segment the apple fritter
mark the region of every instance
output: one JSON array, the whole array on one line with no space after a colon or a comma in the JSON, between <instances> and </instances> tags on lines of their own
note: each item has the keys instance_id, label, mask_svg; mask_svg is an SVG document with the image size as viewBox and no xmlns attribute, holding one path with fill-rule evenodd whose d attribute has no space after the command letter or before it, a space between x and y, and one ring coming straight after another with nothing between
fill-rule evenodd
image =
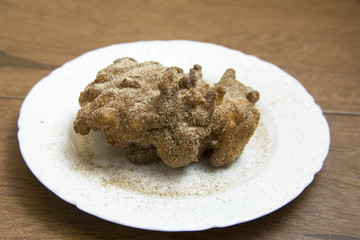
<instances>
[{"instance_id":1,"label":"apple fritter","mask_svg":"<svg viewBox=\"0 0 360 240\"><path fill-rule=\"evenodd\" d=\"M260 114L254 105L259 99L259 92L237 81L234 69L228 69L217 84L209 85L203 80L201 66L196 65L186 74L180 67L166 67L154 61L139 63L134 59L126 57L115 60L113 64L98 72L96 79L86 87L79 97L80 108L74 122L74 128L76 132L86 136L91 130L104 133L109 144L127 149L127 158L132 162L138 164L149 163L159 159L172 168L183 167L193 162L197 162L205 150L212 150L210 161L213 166L229 166L239 157L258 125Z\"/></svg>"}]
</instances>

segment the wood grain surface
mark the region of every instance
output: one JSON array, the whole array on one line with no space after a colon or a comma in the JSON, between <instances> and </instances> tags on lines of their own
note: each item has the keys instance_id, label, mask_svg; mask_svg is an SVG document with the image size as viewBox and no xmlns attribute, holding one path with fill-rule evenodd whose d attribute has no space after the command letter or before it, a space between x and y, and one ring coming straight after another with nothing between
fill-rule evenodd
<instances>
[{"instance_id":1,"label":"wood grain surface","mask_svg":"<svg viewBox=\"0 0 360 240\"><path fill-rule=\"evenodd\" d=\"M339 240L360 239L360 129L360 0L305 0L245 1L189 0L95 1L0 0L0 206L0 239L334 239ZM24 98L33 85L57 67L87 51L112 44L143 40L155 40L159 39L184 39L215 43L239 50L276 64L299 80L314 97L317 103L322 107L331 129L331 148L322 170L316 176L312 184L296 199L284 207L262 218L246 223L225 228L194 232L169 233L140 230L110 223L85 213L54 195L35 178L27 167L20 153L17 138L17 121L20 107Z\"/></svg>"}]
</instances>

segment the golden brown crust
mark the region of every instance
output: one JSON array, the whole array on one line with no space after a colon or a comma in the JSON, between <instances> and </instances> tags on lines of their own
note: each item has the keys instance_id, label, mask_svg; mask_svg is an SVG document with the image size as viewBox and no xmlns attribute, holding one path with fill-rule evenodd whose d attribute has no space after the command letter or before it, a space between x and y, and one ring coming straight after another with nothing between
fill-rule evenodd
<instances>
[{"instance_id":1,"label":"golden brown crust","mask_svg":"<svg viewBox=\"0 0 360 240\"><path fill-rule=\"evenodd\" d=\"M134 163L149 163L159 158L169 166L174 168L184 166L197 161L203 152L207 149L213 149L211 164L215 166L229 166L238 158L257 127L260 115L254 105L259 99L259 92L238 82L235 78L235 71L231 69L227 70L219 82L212 87L202 80L201 66L195 65L187 74L179 67L166 67L156 62L137 63L133 58L119 58L111 65L99 72L94 82L90 83L80 95L79 102L81 107L74 122L74 128L76 132L85 135L91 130L105 133L107 142L112 145L127 148L127 157Z\"/></svg>"}]
</instances>

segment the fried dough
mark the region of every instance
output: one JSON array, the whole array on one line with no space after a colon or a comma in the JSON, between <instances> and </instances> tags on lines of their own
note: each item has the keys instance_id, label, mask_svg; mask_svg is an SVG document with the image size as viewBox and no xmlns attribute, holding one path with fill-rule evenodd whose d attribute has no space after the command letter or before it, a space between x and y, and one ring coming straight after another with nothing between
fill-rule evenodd
<instances>
[{"instance_id":1,"label":"fried dough","mask_svg":"<svg viewBox=\"0 0 360 240\"><path fill-rule=\"evenodd\" d=\"M211 86L203 80L201 66L196 65L186 74L180 67L166 67L154 61L139 63L134 59L126 57L115 60L113 64L98 72L96 79L86 87L79 97L80 108L74 122L74 128L77 133L84 135L88 134L91 130L104 133L109 144L127 149L127 159L136 164L149 163L159 159L172 168L183 167L193 162L197 162L205 150L212 150L210 161L213 166L229 166L239 157L258 125L260 114L254 105L259 99L259 92L238 82L235 78L235 72L232 68L226 71L219 82Z\"/></svg>"}]
</instances>

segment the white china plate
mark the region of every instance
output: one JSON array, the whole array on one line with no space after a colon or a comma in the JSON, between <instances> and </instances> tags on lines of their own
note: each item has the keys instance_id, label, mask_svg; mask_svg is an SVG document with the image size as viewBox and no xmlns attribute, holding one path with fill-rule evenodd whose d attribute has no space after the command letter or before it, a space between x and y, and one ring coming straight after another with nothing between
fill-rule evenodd
<instances>
[{"instance_id":1,"label":"white china plate","mask_svg":"<svg viewBox=\"0 0 360 240\"><path fill-rule=\"evenodd\" d=\"M138 228L163 231L191 231L228 226L252 220L273 212L297 197L312 181L315 175L321 168L329 150L330 136L329 128L320 108L311 96L298 81L274 65L238 51L213 44L181 40L154 41L119 44L109 46L86 53L60 67L36 84L26 98L21 108L18 124L19 129L18 138L22 156L33 174L49 189L61 198L88 213L115 223ZM258 90L261 96L257 106L261 113L261 123L240 158L230 168L214 168L210 166L207 158L181 169L171 169L161 162L148 165L133 165L125 158L122 150L106 144L102 135L98 133L92 133L87 136L81 136L74 133L72 123L79 108L78 101L79 94L87 84L94 80L97 72L110 64L116 59L125 56L133 57L139 62L150 60L158 61L166 66L179 66L187 72L195 63L202 66L204 79L212 83L217 82L228 67L235 69L238 80Z\"/></svg>"}]
</instances>

